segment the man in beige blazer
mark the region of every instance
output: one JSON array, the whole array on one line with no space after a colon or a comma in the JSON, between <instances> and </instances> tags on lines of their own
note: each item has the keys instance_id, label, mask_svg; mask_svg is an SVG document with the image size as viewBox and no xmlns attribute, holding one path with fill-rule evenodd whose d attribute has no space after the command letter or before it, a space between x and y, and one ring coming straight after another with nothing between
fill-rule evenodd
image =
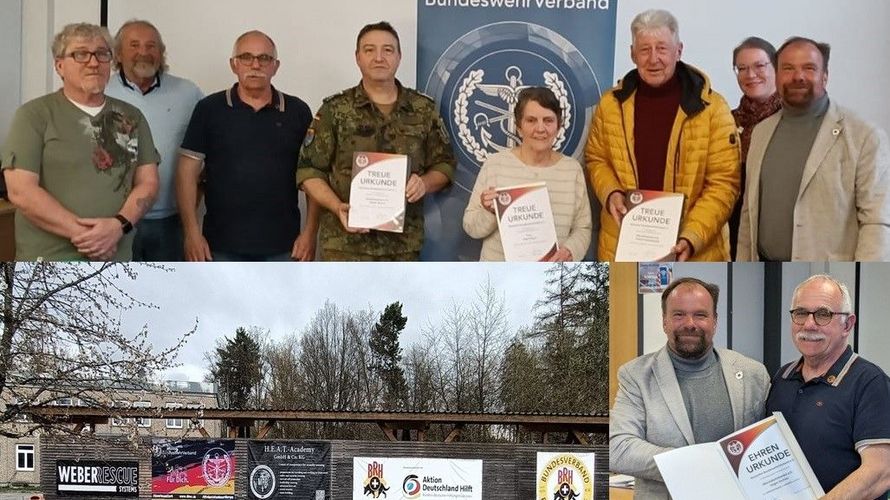
<instances>
[{"instance_id":1,"label":"man in beige blazer","mask_svg":"<svg viewBox=\"0 0 890 500\"><path fill-rule=\"evenodd\" d=\"M679 447L717 440L764 417L764 406L769 387L769 376L763 364L729 350L714 348L712 342L716 329L719 287L693 278L682 278L671 283L662 295L663 326L667 339L667 345L659 351L641 356L623 365L618 371L619 387L610 416L610 471L635 476L635 499L669 499L670 496L654 461L654 455Z\"/></svg>"},{"instance_id":2,"label":"man in beige blazer","mask_svg":"<svg viewBox=\"0 0 890 500\"><path fill-rule=\"evenodd\" d=\"M796 261L889 261L890 257L890 149L886 132L866 122L828 98L826 90L830 46L805 38L793 37L778 49L777 88L783 102L783 110L761 122L753 131L747 159L747 178L739 231L737 260Z\"/></svg>"}]
</instances>

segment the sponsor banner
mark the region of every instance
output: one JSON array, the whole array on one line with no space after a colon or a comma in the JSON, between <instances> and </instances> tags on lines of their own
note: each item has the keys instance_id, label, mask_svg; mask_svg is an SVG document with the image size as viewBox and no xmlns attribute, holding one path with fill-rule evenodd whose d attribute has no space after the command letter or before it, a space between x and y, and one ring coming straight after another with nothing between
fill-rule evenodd
<instances>
[{"instance_id":1,"label":"sponsor banner","mask_svg":"<svg viewBox=\"0 0 890 500\"><path fill-rule=\"evenodd\" d=\"M177 440L155 439L153 443L152 466L152 498L163 499L233 500L235 493L235 440Z\"/></svg>"},{"instance_id":2,"label":"sponsor banner","mask_svg":"<svg viewBox=\"0 0 890 500\"><path fill-rule=\"evenodd\" d=\"M537 452L536 499L541 500L594 500L594 453L565 453Z\"/></svg>"},{"instance_id":3,"label":"sponsor banner","mask_svg":"<svg viewBox=\"0 0 890 500\"><path fill-rule=\"evenodd\" d=\"M113 497L138 497L139 478L137 461L60 460L56 460L56 489L57 495L63 498L73 495L108 496Z\"/></svg>"},{"instance_id":4,"label":"sponsor banner","mask_svg":"<svg viewBox=\"0 0 890 500\"><path fill-rule=\"evenodd\" d=\"M397 499L482 500L482 460L444 459L427 458L355 457L353 461L353 500L380 499L384 498Z\"/></svg>"},{"instance_id":5,"label":"sponsor banner","mask_svg":"<svg viewBox=\"0 0 890 500\"><path fill-rule=\"evenodd\" d=\"M429 196L425 203L425 243L422 255L423 260L478 260L482 241L469 239L462 230L463 213L480 167L488 156L520 144L513 112L520 91L530 85L550 88L561 103L563 121L554 145L555 149L582 160L588 127L601 94L610 87L614 68L616 0L418 0L418 48L417 87L435 100L448 129L458 163L452 188Z\"/></svg>"},{"instance_id":6,"label":"sponsor banner","mask_svg":"<svg viewBox=\"0 0 890 500\"><path fill-rule=\"evenodd\" d=\"M248 441L248 498L260 500L282 498L314 500L330 500L330 471L331 449L330 443L313 441Z\"/></svg>"}]
</instances>

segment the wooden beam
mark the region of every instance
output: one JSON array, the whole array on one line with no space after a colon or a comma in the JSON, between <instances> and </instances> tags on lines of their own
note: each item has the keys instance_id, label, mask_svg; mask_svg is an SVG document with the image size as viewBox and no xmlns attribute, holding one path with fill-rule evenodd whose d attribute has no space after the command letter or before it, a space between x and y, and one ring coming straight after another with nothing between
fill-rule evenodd
<instances>
[{"instance_id":1,"label":"wooden beam","mask_svg":"<svg viewBox=\"0 0 890 500\"><path fill-rule=\"evenodd\" d=\"M85 422L78 422L75 427L73 431L73 433L77 434L81 433L85 426Z\"/></svg>"},{"instance_id":2,"label":"wooden beam","mask_svg":"<svg viewBox=\"0 0 890 500\"><path fill-rule=\"evenodd\" d=\"M586 433L581 432L574 429L570 431L569 436L574 438L574 441L579 444L586 445L590 445L589 440Z\"/></svg>"},{"instance_id":3,"label":"wooden beam","mask_svg":"<svg viewBox=\"0 0 890 500\"><path fill-rule=\"evenodd\" d=\"M276 420L270 420L260 428L257 434L256 439L263 439L274 427L277 422Z\"/></svg>"},{"instance_id":4,"label":"wooden beam","mask_svg":"<svg viewBox=\"0 0 890 500\"><path fill-rule=\"evenodd\" d=\"M228 437L233 439L238 437L238 426L236 425L229 425L228 428Z\"/></svg>"},{"instance_id":5,"label":"wooden beam","mask_svg":"<svg viewBox=\"0 0 890 500\"><path fill-rule=\"evenodd\" d=\"M210 436L206 429L202 426L198 426L200 427L197 427L198 432L205 438L209 438Z\"/></svg>"},{"instance_id":6,"label":"wooden beam","mask_svg":"<svg viewBox=\"0 0 890 500\"><path fill-rule=\"evenodd\" d=\"M388 440L392 442L397 442L398 440L397 436L395 435L395 431L388 423L384 422L378 422L377 424Z\"/></svg>"},{"instance_id":7,"label":"wooden beam","mask_svg":"<svg viewBox=\"0 0 890 500\"><path fill-rule=\"evenodd\" d=\"M444 441L446 443L455 442L460 440L461 433L464 426L463 424L457 424L454 428L446 437Z\"/></svg>"}]
</instances>

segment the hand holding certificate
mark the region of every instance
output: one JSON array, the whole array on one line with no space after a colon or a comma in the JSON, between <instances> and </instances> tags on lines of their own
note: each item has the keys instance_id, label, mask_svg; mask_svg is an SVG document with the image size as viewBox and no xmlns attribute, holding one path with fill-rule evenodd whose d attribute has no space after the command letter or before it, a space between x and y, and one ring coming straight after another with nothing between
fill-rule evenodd
<instances>
[{"instance_id":1,"label":"hand holding certificate","mask_svg":"<svg viewBox=\"0 0 890 500\"><path fill-rule=\"evenodd\" d=\"M772 416L744 428L714 443L705 443L680 448L654 456L656 463L673 498L677 500L702 500L716 498L731 500L814 500L825 494L781 413L776 411ZM689 479L689 470L695 470L698 477L707 478L707 487Z\"/></svg>"},{"instance_id":2,"label":"hand holding certificate","mask_svg":"<svg viewBox=\"0 0 890 500\"><path fill-rule=\"evenodd\" d=\"M370 152L355 152L353 158L352 182L350 187L349 202L348 227L363 228L400 233L404 231L405 209L405 194L409 168L408 157L404 155Z\"/></svg>"},{"instance_id":3,"label":"hand holding certificate","mask_svg":"<svg viewBox=\"0 0 890 500\"><path fill-rule=\"evenodd\" d=\"M649 262L673 259L672 249L677 243L684 198L681 193L641 190L634 190L627 194L627 211L621 222L615 261Z\"/></svg>"},{"instance_id":4,"label":"hand holding certificate","mask_svg":"<svg viewBox=\"0 0 890 500\"><path fill-rule=\"evenodd\" d=\"M541 182L532 184L496 188L495 212L506 261L546 261L558 251L557 239L553 216L546 184Z\"/></svg>"}]
</instances>

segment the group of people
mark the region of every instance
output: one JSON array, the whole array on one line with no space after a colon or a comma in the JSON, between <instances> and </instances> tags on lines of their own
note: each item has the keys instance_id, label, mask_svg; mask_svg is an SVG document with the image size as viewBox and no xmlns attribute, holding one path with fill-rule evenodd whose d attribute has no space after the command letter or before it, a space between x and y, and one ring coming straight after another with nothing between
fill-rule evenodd
<instances>
[{"instance_id":1,"label":"group of people","mask_svg":"<svg viewBox=\"0 0 890 500\"><path fill-rule=\"evenodd\" d=\"M661 295L663 328L668 342L659 350L632 360L618 369L618 390L610 416L610 471L635 476L635 498L666 499L671 498L654 459L654 455L692 444L716 441L777 411L783 414L828 499L884 499L890 490L890 378L877 366L856 354L847 342L857 320L847 286L828 275L815 275L800 283L793 292L790 312L792 341L802 357L781 367L771 379L763 365L735 351L713 347L717 324L718 286L693 278L675 279Z\"/></svg>"},{"instance_id":2,"label":"group of people","mask_svg":"<svg viewBox=\"0 0 890 500\"><path fill-rule=\"evenodd\" d=\"M313 260L318 252L325 260L418 260L423 238L423 197L450 185L455 161L445 126L432 99L402 85L395 77L402 54L397 31L387 22L365 25L357 36L355 58L363 79L358 85L326 99L314 117L305 101L276 89L271 82L281 64L274 41L261 31L248 31L236 39L229 64L238 81L232 87L205 97L194 83L167 73L166 50L158 29L146 20L125 22L113 40L104 28L86 23L68 25L55 37L52 50L62 89L24 104L17 112L3 150L2 167L16 214L16 260L262 261ZM408 155L411 172L407 181L405 229L400 233L359 230L346 224L353 155L358 150ZM306 192L306 218L302 228L298 187ZM200 220L202 202L207 211Z\"/></svg>"},{"instance_id":3,"label":"group of people","mask_svg":"<svg viewBox=\"0 0 890 500\"><path fill-rule=\"evenodd\" d=\"M272 38L257 30L238 36L229 63L238 83L205 98L195 84L168 73L161 33L147 20L125 22L112 41L105 29L91 24L70 24L54 38L53 54L62 89L23 105L15 115L1 161L11 200L16 206L16 259L259 260L418 260L423 242L423 198L450 185L456 163L447 130L433 101L395 79L402 55L398 32L386 21L367 25L357 35L355 59L362 77L358 85L326 99L314 117L306 103L275 88L271 82L281 64ZM588 183L602 207L596 258L614 261L628 191L640 189L683 193L684 203L678 238L671 252L677 260L719 261L736 260L890 260L890 147L886 134L827 97L829 45L795 36L776 49L764 39L750 37L733 51L733 65L744 97L733 112L702 71L683 61L678 22L667 10L647 10L633 19L631 57L636 67L599 99L584 152L587 174L578 161L552 150L563 118L560 102L548 88L533 87L522 90L513 111L520 145L491 156L481 168L462 221L467 234L482 241L482 260L503 260L504 254L494 214L495 188L531 181L545 181L549 190L559 250L548 257L553 261L580 260L587 255L593 231ZM353 228L348 225L349 193L354 151L404 154L409 157L404 231L399 233ZM301 227L299 189L306 192L305 224ZM202 222L197 209L203 202L207 209Z\"/></svg>"},{"instance_id":4,"label":"group of people","mask_svg":"<svg viewBox=\"0 0 890 500\"><path fill-rule=\"evenodd\" d=\"M677 244L672 250L678 260L719 261L734 260L803 261L890 261L890 146L885 132L865 122L827 96L829 45L802 37L791 37L776 50L768 41L755 37L747 39L733 51L733 64L743 96L738 108L731 112L703 72L681 60L683 49L676 19L666 10L649 10L633 19L631 57L637 67L601 98L586 145L586 159L596 195L603 206L598 249L599 260L613 260L628 190L644 189L682 193L685 199Z\"/></svg>"}]
</instances>

